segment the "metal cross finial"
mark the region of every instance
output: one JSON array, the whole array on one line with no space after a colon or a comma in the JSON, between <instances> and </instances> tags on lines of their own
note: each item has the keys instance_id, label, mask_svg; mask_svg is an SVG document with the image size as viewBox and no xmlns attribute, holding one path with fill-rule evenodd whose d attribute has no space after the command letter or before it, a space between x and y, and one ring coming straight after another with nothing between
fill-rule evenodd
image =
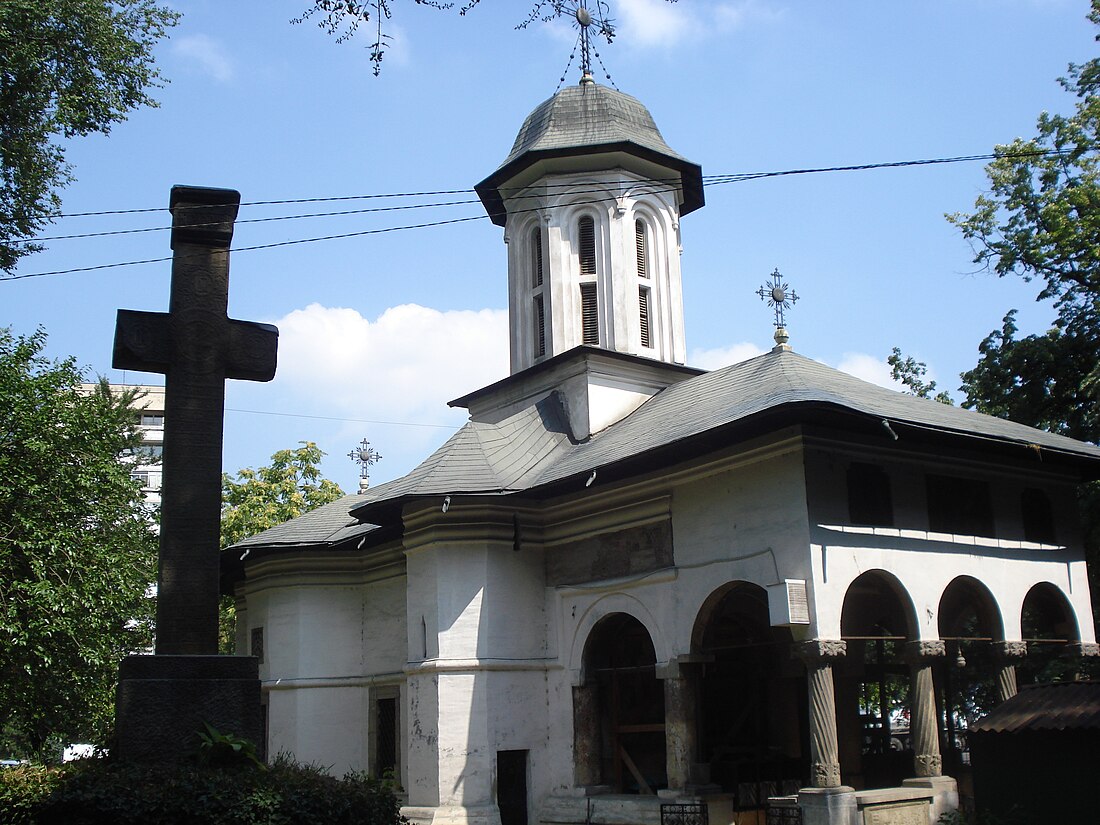
<instances>
[{"instance_id":1,"label":"metal cross finial","mask_svg":"<svg viewBox=\"0 0 1100 825\"><path fill-rule=\"evenodd\" d=\"M771 283L765 283L755 292L761 299L767 302L768 306L774 308L775 318L774 324L776 328L775 339L781 345L785 345L789 338L785 328L785 311L791 308L798 299L797 293L783 281L779 270L775 269L770 277Z\"/></svg>"},{"instance_id":2,"label":"metal cross finial","mask_svg":"<svg viewBox=\"0 0 1100 825\"><path fill-rule=\"evenodd\" d=\"M539 20L547 22L564 15L572 16L579 31L578 44L580 52L581 85L595 83L593 78L592 57L600 59L599 53L594 47L592 40L593 33L603 38L610 44L615 36L615 28L611 19L608 15L609 7L605 0L544 0L535 6L530 18L522 26ZM564 84L568 68L559 81ZM543 14L542 10L547 4L551 10ZM575 56L576 48L570 56L570 66ZM611 79L608 73L607 80Z\"/></svg>"},{"instance_id":3,"label":"metal cross finial","mask_svg":"<svg viewBox=\"0 0 1100 825\"><path fill-rule=\"evenodd\" d=\"M360 490L361 492L367 488L369 483L369 468L382 459L381 455L371 447L368 439L363 439L357 448L350 451L347 455L356 463L360 465Z\"/></svg>"}]
</instances>

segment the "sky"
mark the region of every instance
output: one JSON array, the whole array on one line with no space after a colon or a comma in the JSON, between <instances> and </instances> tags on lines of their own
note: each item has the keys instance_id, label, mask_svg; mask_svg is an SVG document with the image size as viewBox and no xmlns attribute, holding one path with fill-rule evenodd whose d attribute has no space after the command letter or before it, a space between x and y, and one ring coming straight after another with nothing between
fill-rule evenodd
<instances>
[{"instance_id":1,"label":"sky","mask_svg":"<svg viewBox=\"0 0 1100 825\"><path fill-rule=\"evenodd\" d=\"M506 255L502 230L487 220L471 188L501 165L527 113L580 74L569 56L578 32L563 21L516 30L531 7L526 0L484 0L464 17L396 0L384 30L392 39L378 78L371 73L369 31L339 45L312 22L292 24L308 0L175 0L183 19L155 54L168 84L155 92L160 108L136 111L108 134L66 144L77 180L63 192L63 217L42 233L48 250L24 259L14 280L0 280L0 324L24 335L45 329L50 358L75 357L79 365L114 382L162 384L163 376L110 368L116 310L167 311L170 263L159 262L57 274L51 272L168 257L168 193L175 183L234 188L243 196L230 262L230 316L280 327L279 366L274 382L228 382L223 465L227 472L264 465L275 451L313 440L327 453L322 471L350 493L358 485L358 467L346 455L365 438L382 457L369 476L373 485L407 473L466 420L446 402L507 375ZM1071 61L1082 62L1097 54L1086 0L611 0L618 38L600 46L596 78L638 98L649 108L668 144L712 176L976 155L1032 134L1040 111L1070 112L1074 101L1056 82ZM800 298L787 317L792 346L802 354L876 383L891 384L886 359L893 346L927 363L930 376L960 399L958 374L976 364L978 343L1016 307L1022 334L1044 330L1055 317L1050 306L1034 302L1040 286L980 271L967 242L943 215L969 210L987 183L981 161L894 169L793 175L706 187L706 206L683 220L683 289L690 365L713 369L770 349L773 315L755 293L777 267Z\"/></svg>"}]
</instances>

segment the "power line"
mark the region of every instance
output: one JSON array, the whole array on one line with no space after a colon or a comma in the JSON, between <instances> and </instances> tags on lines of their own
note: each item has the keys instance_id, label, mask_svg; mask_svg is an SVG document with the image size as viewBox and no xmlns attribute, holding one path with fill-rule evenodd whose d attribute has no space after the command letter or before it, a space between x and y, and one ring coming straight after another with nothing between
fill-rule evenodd
<instances>
[{"instance_id":1,"label":"power line","mask_svg":"<svg viewBox=\"0 0 1100 825\"><path fill-rule=\"evenodd\" d=\"M1000 158L1045 156L1066 154L1068 150L1051 150L1007 152L841 166L808 168L776 171L703 176L704 186L714 186L768 178L812 174L861 171L970 162ZM234 253L417 229L421 229L487 219L486 214L407 225L402 225L262 244L231 249ZM241 205L265 205L405 197L469 193L475 190L438 190L431 192L324 197L303 199L259 201ZM162 257L0 277L0 281L5 281L97 271L106 269L171 261L173 256ZM478 201L469 200L430 204L374 208L296 216L280 216L244 220L237 223L253 223L309 217L323 217L437 206L468 205ZM157 209L144 209L75 213L67 217L162 211L162 207ZM72 237L91 237L166 229L171 227L153 228L77 235ZM606 186L576 193L606 193ZM541 211L542 206L516 212ZM678 179L651 181L670 184ZM567 188L571 184L559 184Z\"/></svg>"},{"instance_id":2,"label":"power line","mask_svg":"<svg viewBox=\"0 0 1100 825\"><path fill-rule=\"evenodd\" d=\"M254 410L225 407L226 412L231 412L282 417L332 421L352 423L360 423L380 425L437 428L455 430L461 428L452 425L425 423L397 421L388 421L302 414Z\"/></svg>"}]
</instances>

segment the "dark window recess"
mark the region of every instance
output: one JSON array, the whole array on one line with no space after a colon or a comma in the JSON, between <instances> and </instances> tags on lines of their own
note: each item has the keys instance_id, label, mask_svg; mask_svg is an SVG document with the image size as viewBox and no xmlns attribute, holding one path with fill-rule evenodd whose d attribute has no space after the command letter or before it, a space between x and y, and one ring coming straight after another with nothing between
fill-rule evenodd
<instances>
[{"instance_id":1,"label":"dark window recess","mask_svg":"<svg viewBox=\"0 0 1100 825\"><path fill-rule=\"evenodd\" d=\"M397 698L382 698L377 701L376 708L376 731L375 775L379 777L383 776L387 770L393 772L396 767L397 747Z\"/></svg>"},{"instance_id":2,"label":"dark window recess","mask_svg":"<svg viewBox=\"0 0 1100 825\"><path fill-rule=\"evenodd\" d=\"M582 216L579 221L578 227L579 241L579 253L580 275L585 276L596 276L596 261L594 231L594 222L591 216Z\"/></svg>"},{"instance_id":3,"label":"dark window recess","mask_svg":"<svg viewBox=\"0 0 1100 825\"><path fill-rule=\"evenodd\" d=\"M528 752L524 750L497 751L497 801L502 825L528 825L527 777L527 760Z\"/></svg>"},{"instance_id":4,"label":"dark window recess","mask_svg":"<svg viewBox=\"0 0 1100 825\"><path fill-rule=\"evenodd\" d=\"M847 470L847 485L849 518L851 523L855 525L889 527L894 525L892 495L889 476L880 466L866 463L852 463Z\"/></svg>"},{"instance_id":5,"label":"dark window recess","mask_svg":"<svg viewBox=\"0 0 1100 825\"><path fill-rule=\"evenodd\" d=\"M264 663L264 634L263 627L251 628L250 637L250 655L258 658L260 663Z\"/></svg>"},{"instance_id":6,"label":"dark window recess","mask_svg":"<svg viewBox=\"0 0 1100 825\"><path fill-rule=\"evenodd\" d=\"M639 289L639 314L641 345L647 348L651 348L650 315L650 290L643 287Z\"/></svg>"},{"instance_id":7,"label":"dark window recess","mask_svg":"<svg viewBox=\"0 0 1100 825\"><path fill-rule=\"evenodd\" d=\"M595 283L580 284L581 302L582 340L583 344L599 345L598 301L597 294L597 287Z\"/></svg>"},{"instance_id":8,"label":"dark window recess","mask_svg":"<svg viewBox=\"0 0 1100 825\"><path fill-rule=\"evenodd\" d=\"M535 357L541 357L545 355L545 317L543 296L541 294L534 297Z\"/></svg>"},{"instance_id":9,"label":"dark window recess","mask_svg":"<svg viewBox=\"0 0 1100 825\"><path fill-rule=\"evenodd\" d=\"M640 278L648 278L648 263L647 265L648 253L645 226L644 222L640 220L636 220L635 224L636 246L637 273Z\"/></svg>"},{"instance_id":10,"label":"dark window recess","mask_svg":"<svg viewBox=\"0 0 1100 825\"><path fill-rule=\"evenodd\" d=\"M936 475L928 475L926 479L929 522L930 530L934 532L995 537L994 522L988 482L980 480Z\"/></svg>"},{"instance_id":11,"label":"dark window recess","mask_svg":"<svg viewBox=\"0 0 1100 825\"><path fill-rule=\"evenodd\" d=\"M1025 540L1040 543L1056 544L1057 539L1051 501L1044 491L1032 487L1024 490L1021 496L1021 510L1024 534Z\"/></svg>"},{"instance_id":12,"label":"dark window recess","mask_svg":"<svg viewBox=\"0 0 1100 825\"><path fill-rule=\"evenodd\" d=\"M541 228L535 228L532 233L531 241L532 245L532 253L533 287L541 287L543 283L543 260L542 237Z\"/></svg>"}]
</instances>

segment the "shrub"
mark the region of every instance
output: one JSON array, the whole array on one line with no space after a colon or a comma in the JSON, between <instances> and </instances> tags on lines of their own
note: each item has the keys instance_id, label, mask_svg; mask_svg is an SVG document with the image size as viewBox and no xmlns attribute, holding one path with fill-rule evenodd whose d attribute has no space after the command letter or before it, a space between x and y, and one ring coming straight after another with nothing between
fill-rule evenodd
<instances>
[{"instance_id":1,"label":"shrub","mask_svg":"<svg viewBox=\"0 0 1100 825\"><path fill-rule=\"evenodd\" d=\"M319 767L298 765L280 756L268 769L239 767L231 769L192 765L145 765L121 764L107 758L82 760L57 768L26 766L0 771L0 822L16 825L110 825L218 823L229 825L294 825L308 823L372 825L402 825L398 804L392 783L353 772L338 780Z\"/></svg>"}]
</instances>

